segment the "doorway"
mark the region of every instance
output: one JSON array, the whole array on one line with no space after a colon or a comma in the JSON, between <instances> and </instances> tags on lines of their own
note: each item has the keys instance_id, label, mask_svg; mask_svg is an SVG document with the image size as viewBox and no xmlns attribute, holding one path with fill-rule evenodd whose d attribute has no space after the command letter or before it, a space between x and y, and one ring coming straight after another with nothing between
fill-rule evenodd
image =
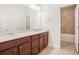
<instances>
[{"instance_id":1,"label":"doorway","mask_svg":"<svg viewBox=\"0 0 79 59\"><path fill-rule=\"evenodd\" d=\"M74 45L75 35L75 9L76 5L70 5L68 6L63 7L60 9L61 15L60 13L61 17L61 49L66 50L64 51L74 52L72 53L76 52L75 43Z\"/></svg>"}]
</instances>

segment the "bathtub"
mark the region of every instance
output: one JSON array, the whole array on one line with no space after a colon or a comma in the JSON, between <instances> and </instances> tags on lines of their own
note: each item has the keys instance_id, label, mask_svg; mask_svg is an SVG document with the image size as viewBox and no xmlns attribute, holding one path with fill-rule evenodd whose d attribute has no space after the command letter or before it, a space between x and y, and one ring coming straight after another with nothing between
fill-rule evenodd
<instances>
[{"instance_id":1,"label":"bathtub","mask_svg":"<svg viewBox=\"0 0 79 59\"><path fill-rule=\"evenodd\" d=\"M75 35L73 34L63 34L62 32L61 37L61 41L64 41L74 43Z\"/></svg>"}]
</instances>

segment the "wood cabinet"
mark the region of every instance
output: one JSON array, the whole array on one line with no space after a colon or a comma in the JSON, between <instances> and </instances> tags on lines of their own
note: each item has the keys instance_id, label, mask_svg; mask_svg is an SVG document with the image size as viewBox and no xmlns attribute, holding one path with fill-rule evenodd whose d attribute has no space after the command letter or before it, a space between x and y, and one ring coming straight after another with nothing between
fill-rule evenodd
<instances>
[{"instance_id":1,"label":"wood cabinet","mask_svg":"<svg viewBox=\"0 0 79 59\"><path fill-rule=\"evenodd\" d=\"M0 55L32 55L30 54L34 55L38 54L40 52L44 49L45 49L45 48L48 44L48 32L43 32L45 33L41 33L29 36L16 39L4 42L0 43Z\"/></svg>"},{"instance_id":2,"label":"wood cabinet","mask_svg":"<svg viewBox=\"0 0 79 59\"><path fill-rule=\"evenodd\" d=\"M31 55L31 42L26 42L28 43L24 43L19 46L19 54L22 55Z\"/></svg>"},{"instance_id":3,"label":"wood cabinet","mask_svg":"<svg viewBox=\"0 0 79 59\"><path fill-rule=\"evenodd\" d=\"M1 43L0 44L0 54L3 55L17 55L15 54L20 55L27 55L31 54L31 36L26 36L28 37L24 37L13 40ZM17 47L14 47L15 46ZM12 47L13 47L13 48L12 49Z\"/></svg>"},{"instance_id":4,"label":"wood cabinet","mask_svg":"<svg viewBox=\"0 0 79 59\"><path fill-rule=\"evenodd\" d=\"M39 39L40 45L39 43L40 51L42 51L48 44L48 32L44 32L46 33L41 33L40 36L40 41Z\"/></svg>"},{"instance_id":5,"label":"wood cabinet","mask_svg":"<svg viewBox=\"0 0 79 59\"><path fill-rule=\"evenodd\" d=\"M7 49L1 52L0 51L0 55L17 55L18 54L18 50L17 47L13 47L8 49Z\"/></svg>"}]
</instances>

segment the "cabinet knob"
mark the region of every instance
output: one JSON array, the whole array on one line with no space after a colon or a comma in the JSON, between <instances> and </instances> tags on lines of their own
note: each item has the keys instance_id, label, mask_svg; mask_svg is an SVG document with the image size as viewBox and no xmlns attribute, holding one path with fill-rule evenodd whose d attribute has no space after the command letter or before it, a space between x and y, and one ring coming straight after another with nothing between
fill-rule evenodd
<instances>
[{"instance_id":1,"label":"cabinet knob","mask_svg":"<svg viewBox=\"0 0 79 59\"><path fill-rule=\"evenodd\" d=\"M14 50L17 51L17 49Z\"/></svg>"},{"instance_id":2,"label":"cabinet knob","mask_svg":"<svg viewBox=\"0 0 79 59\"><path fill-rule=\"evenodd\" d=\"M22 48L20 45L20 50Z\"/></svg>"}]
</instances>

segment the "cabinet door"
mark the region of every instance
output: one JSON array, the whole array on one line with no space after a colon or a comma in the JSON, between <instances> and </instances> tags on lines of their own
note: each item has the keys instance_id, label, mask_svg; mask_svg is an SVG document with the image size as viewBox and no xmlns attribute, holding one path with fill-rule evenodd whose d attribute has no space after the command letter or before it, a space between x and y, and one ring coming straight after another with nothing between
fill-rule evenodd
<instances>
[{"instance_id":1,"label":"cabinet door","mask_svg":"<svg viewBox=\"0 0 79 59\"><path fill-rule=\"evenodd\" d=\"M31 55L31 42L27 42L19 46L19 54L22 55Z\"/></svg>"},{"instance_id":2,"label":"cabinet door","mask_svg":"<svg viewBox=\"0 0 79 59\"><path fill-rule=\"evenodd\" d=\"M39 50L39 46L38 48L39 44L39 41L38 43L39 39L39 35L37 34L33 35L32 36L32 55L34 55L38 54Z\"/></svg>"},{"instance_id":3,"label":"cabinet door","mask_svg":"<svg viewBox=\"0 0 79 59\"><path fill-rule=\"evenodd\" d=\"M39 53L39 51L38 46L32 49L32 55L35 55Z\"/></svg>"},{"instance_id":4,"label":"cabinet door","mask_svg":"<svg viewBox=\"0 0 79 59\"><path fill-rule=\"evenodd\" d=\"M0 51L0 55L17 55L18 54L18 50L17 47L12 47L14 48L10 48L5 50L1 52Z\"/></svg>"},{"instance_id":5,"label":"cabinet door","mask_svg":"<svg viewBox=\"0 0 79 59\"><path fill-rule=\"evenodd\" d=\"M44 40L44 46L45 48L48 44L48 35L45 35Z\"/></svg>"},{"instance_id":6,"label":"cabinet door","mask_svg":"<svg viewBox=\"0 0 79 59\"><path fill-rule=\"evenodd\" d=\"M32 36L32 48L36 47L37 46L38 46L39 35L37 34L33 35Z\"/></svg>"},{"instance_id":7,"label":"cabinet door","mask_svg":"<svg viewBox=\"0 0 79 59\"><path fill-rule=\"evenodd\" d=\"M38 48L38 39L34 39L36 40L32 40L32 48L35 48L37 46Z\"/></svg>"},{"instance_id":8,"label":"cabinet door","mask_svg":"<svg viewBox=\"0 0 79 59\"><path fill-rule=\"evenodd\" d=\"M39 45L40 51L44 49L44 38L42 37L40 37L40 44Z\"/></svg>"},{"instance_id":9,"label":"cabinet door","mask_svg":"<svg viewBox=\"0 0 79 59\"><path fill-rule=\"evenodd\" d=\"M39 44L40 48L40 52L41 51L48 45L48 32L44 32L46 33L41 33L40 36L40 46Z\"/></svg>"}]
</instances>

